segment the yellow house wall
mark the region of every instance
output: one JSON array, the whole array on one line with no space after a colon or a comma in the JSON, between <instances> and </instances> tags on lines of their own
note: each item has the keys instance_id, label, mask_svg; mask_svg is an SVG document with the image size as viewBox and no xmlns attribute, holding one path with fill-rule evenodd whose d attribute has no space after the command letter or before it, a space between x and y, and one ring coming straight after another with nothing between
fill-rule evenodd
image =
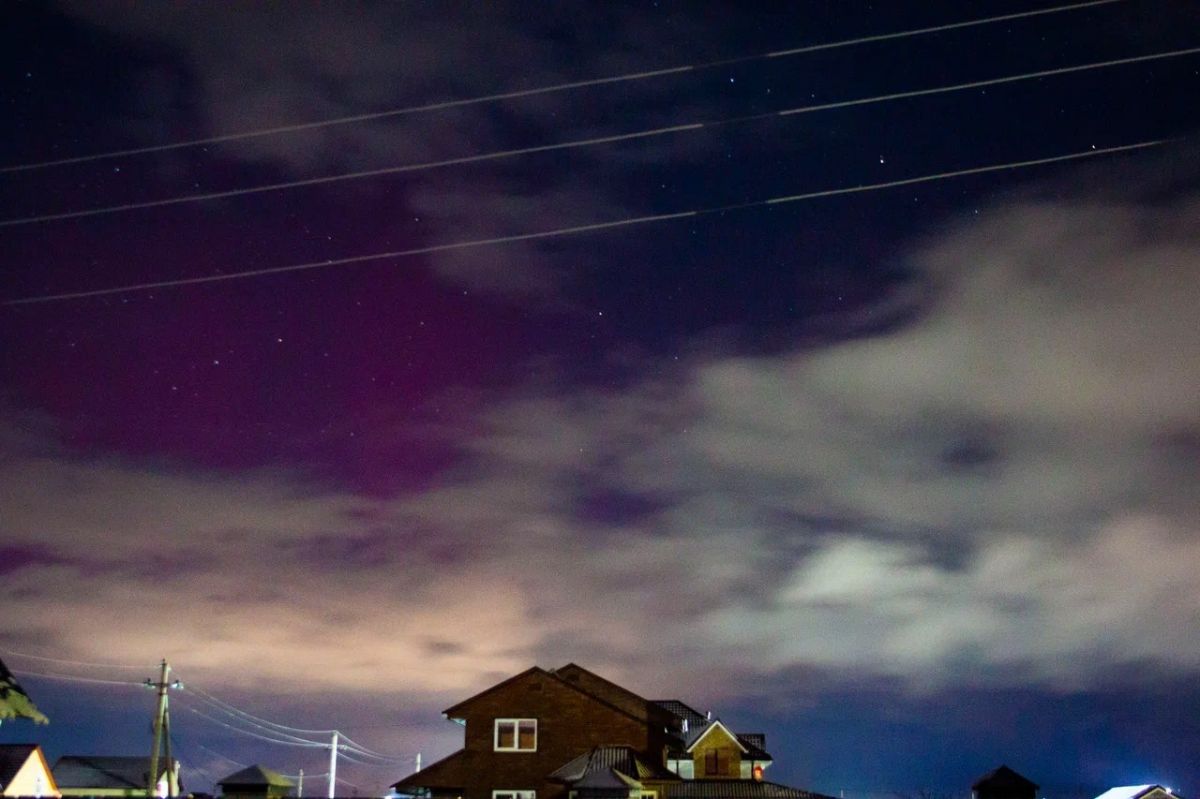
<instances>
[{"instance_id":1,"label":"yellow house wall","mask_svg":"<svg viewBox=\"0 0 1200 799\"><path fill-rule=\"evenodd\" d=\"M741 776L741 749L737 742L722 729L718 727L711 731L698 741L691 751L692 753L696 778L727 777L737 778ZM706 757L707 753L715 750L720 751L723 755L725 770L718 773L713 773L706 770Z\"/></svg>"},{"instance_id":2,"label":"yellow house wall","mask_svg":"<svg viewBox=\"0 0 1200 799\"><path fill-rule=\"evenodd\" d=\"M36 749L17 772L9 783L3 787L3 795L11 797L19 796L30 797L38 796L49 797L61 797L52 775L39 749Z\"/></svg>"}]
</instances>

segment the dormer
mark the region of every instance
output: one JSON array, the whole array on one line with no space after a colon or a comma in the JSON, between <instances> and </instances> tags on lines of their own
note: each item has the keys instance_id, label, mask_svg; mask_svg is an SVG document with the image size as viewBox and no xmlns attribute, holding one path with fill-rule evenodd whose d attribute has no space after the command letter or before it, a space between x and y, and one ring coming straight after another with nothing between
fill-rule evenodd
<instances>
[{"instance_id":1,"label":"dormer","mask_svg":"<svg viewBox=\"0 0 1200 799\"><path fill-rule=\"evenodd\" d=\"M689 734L689 743L686 750L691 756L693 763L693 771L695 779L716 778L740 778L742 774L742 760L749 750L739 741L737 736L718 719L713 719L711 722Z\"/></svg>"}]
</instances>

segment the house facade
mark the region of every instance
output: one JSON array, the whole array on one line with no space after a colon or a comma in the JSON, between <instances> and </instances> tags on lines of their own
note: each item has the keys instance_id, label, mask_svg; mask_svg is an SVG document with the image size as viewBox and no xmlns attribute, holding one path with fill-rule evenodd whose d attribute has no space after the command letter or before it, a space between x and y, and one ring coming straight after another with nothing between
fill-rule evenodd
<instances>
[{"instance_id":1,"label":"house facade","mask_svg":"<svg viewBox=\"0 0 1200 799\"><path fill-rule=\"evenodd\" d=\"M772 763L762 734L739 734L709 714L702 714L679 700L648 700L573 663L556 669L530 668L447 709L443 715L464 727L464 748L395 783L395 790L440 799L729 799L813 799L818 795L763 780L763 771Z\"/></svg>"}]
</instances>

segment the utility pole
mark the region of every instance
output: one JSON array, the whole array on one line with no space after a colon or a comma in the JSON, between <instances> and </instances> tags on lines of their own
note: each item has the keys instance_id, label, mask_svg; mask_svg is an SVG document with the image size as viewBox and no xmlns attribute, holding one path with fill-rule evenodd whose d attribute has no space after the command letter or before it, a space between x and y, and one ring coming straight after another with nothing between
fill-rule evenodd
<instances>
[{"instance_id":1,"label":"utility pole","mask_svg":"<svg viewBox=\"0 0 1200 799\"><path fill-rule=\"evenodd\" d=\"M332 735L330 758L328 793L329 799L334 799L335 795L335 789L339 733L335 730Z\"/></svg>"},{"instance_id":2,"label":"utility pole","mask_svg":"<svg viewBox=\"0 0 1200 799\"><path fill-rule=\"evenodd\" d=\"M178 794L178 784L170 749L169 738L168 698L167 693L168 687L182 688L182 683L177 680L173 683L168 682L170 671L170 665L163 659L160 665L160 674L157 683L147 679L144 684L148 687L157 691L157 700L153 728L153 748L150 761L150 768L147 780L147 797L156 796L160 761L160 755L163 751L165 743L168 776L167 787L167 795L172 798Z\"/></svg>"},{"instance_id":3,"label":"utility pole","mask_svg":"<svg viewBox=\"0 0 1200 799\"><path fill-rule=\"evenodd\" d=\"M297 792L297 799L303 799L303 790L304 772L303 768L299 769Z\"/></svg>"}]
</instances>

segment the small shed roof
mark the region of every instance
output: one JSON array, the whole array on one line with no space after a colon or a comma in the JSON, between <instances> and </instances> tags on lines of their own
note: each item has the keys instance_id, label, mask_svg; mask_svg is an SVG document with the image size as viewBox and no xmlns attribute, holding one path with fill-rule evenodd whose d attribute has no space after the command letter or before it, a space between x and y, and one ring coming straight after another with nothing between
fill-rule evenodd
<instances>
[{"instance_id":1,"label":"small shed roof","mask_svg":"<svg viewBox=\"0 0 1200 799\"><path fill-rule=\"evenodd\" d=\"M260 765L254 764L218 781L218 785L225 786L236 785L241 786L286 787L295 787L295 783L287 777L275 771Z\"/></svg>"},{"instance_id":2,"label":"small shed roof","mask_svg":"<svg viewBox=\"0 0 1200 799\"><path fill-rule=\"evenodd\" d=\"M1039 786L1035 783L1016 772L1006 765L1002 765L981 776L971 787L976 790L989 787L995 788L1008 787L1015 787L1031 789L1036 791Z\"/></svg>"}]
</instances>

